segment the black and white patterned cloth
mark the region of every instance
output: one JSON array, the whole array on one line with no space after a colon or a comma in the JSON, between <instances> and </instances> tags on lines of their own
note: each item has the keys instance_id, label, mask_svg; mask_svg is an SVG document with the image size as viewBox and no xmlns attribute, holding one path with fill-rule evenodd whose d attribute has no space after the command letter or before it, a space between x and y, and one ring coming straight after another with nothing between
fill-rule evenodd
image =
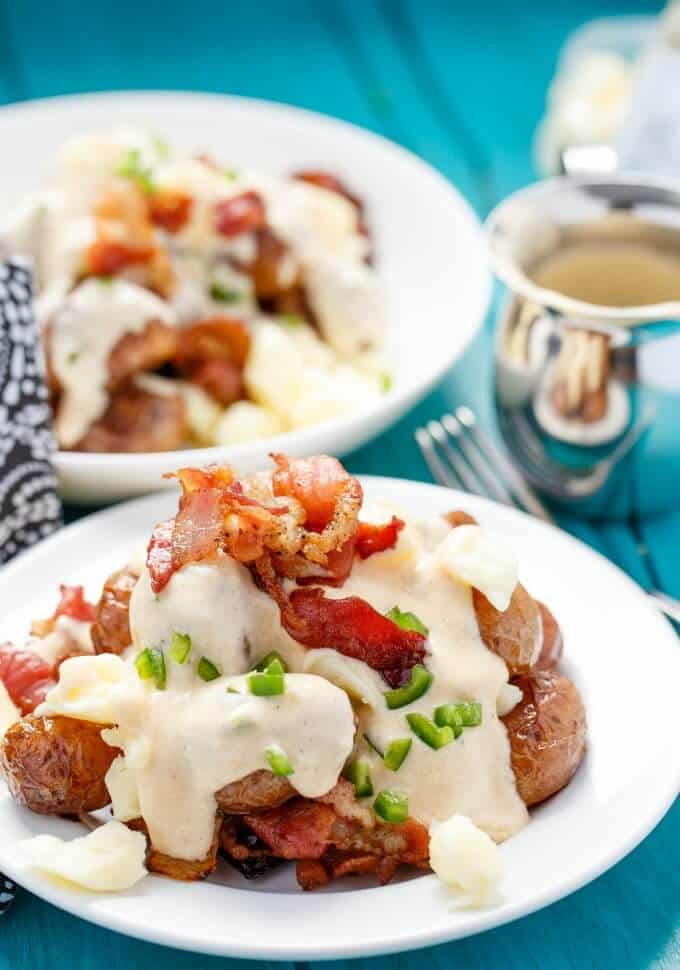
<instances>
[{"instance_id":1,"label":"black and white patterned cloth","mask_svg":"<svg viewBox=\"0 0 680 970\"><path fill-rule=\"evenodd\" d=\"M0 263L0 563L6 562L20 551L46 536L62 524L62 512L52 460L56 447L52 431L52 420L44 374L43 359L32 305L33 295L32 275L28 264L17 257Z\"/></svg>"},{"instance_id":2,"label":"black and white patterned cloth","mask_svg":"<svg viewBox=\"0 0 680 970\"><path fill-rule=\"evenodd\" d=\"M62 511L52 459L56 450L38 330L33 313L33 291L32 274L28 264L19 258L0 261L0 563L6 562L19 552L51 533L62 524ZM0 872L0 916L10 907L18 887Z\"/></svg>"}]
</instances>

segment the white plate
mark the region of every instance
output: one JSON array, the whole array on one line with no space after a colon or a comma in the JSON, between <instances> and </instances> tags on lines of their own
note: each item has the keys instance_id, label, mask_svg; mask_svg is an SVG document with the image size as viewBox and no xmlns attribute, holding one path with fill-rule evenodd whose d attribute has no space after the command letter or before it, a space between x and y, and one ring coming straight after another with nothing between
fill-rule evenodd
<instances>
[{"instance_id":1,"label":"white plate","mask_svg":"<svg viewBox=\"0 0 680 970\"><path fill-rule=\"evenodd\" d=\"M328 452L341 455L357 447L386 428L423 396L458 358L481 324L489 301L490 283L485 244L477 218L455 188L427 164L384 138L328 117L278 104L241 98L185 93L124 93L58 98L0 109L0 144L2 148L2 193L13 199L47 179L58 146L71 135L121 124L137 125L158 133L184 152L208 151L234 165L284 173L303 168L331 170L343 176L366 203L369 223L374 234L378 269L388 303L389 353L394 366L394 388L360 413L268 439L231 447L185 452L126 455L59 453L57 467L64 496L83 501L102 501L140 494L163 487L162 474L170 468L224 458L245 472L255 470L273 449L296 455Z\"/></svg>"},{"instance_id":2,"label":"white plate","mask_svg":"<svg viewBox=\"0 0 680 970\"><path fill-rule=\"evenodd\" d=\"M76 823L38 816L15 806L5 791L0 792L0 869L42 898L85 919L131 935L182 948L237 957L286 960L336 958L402 951L465 936L532 912L588 883L632 850L662 817L680 788L680 766L677 755L677 691L680 680L680 651L673 630L649 605L641 590L624 574L577 540L514 510L429 485L386 479L365 479L367 497L383 496L414 514L435 514L462 506L507 536L519 552L522 581L556 613L566 635L566 670L583 693L589 720L589 750L583 765L568 788L533 813L531 824L501 848L507 873L500 905L477 911L456 911L435 876L423 875L380 888L344 879L323 891L303 895L296 887L292 867L248 884L228 867L205 883L185 884L150 876L130 891L115 896L71 891L26 868L16 843L41 831L70 836L83 831ZM58 582L83 583L93 597L106 574L121 565L133 545L146 540L151 526L175 508L174 497L165 493L102 512L57 534L0 572L0 602L15 607L9 616L3 609L0 640L24 636L31 618L51 613Z\"/></svg>"}]
</instances>

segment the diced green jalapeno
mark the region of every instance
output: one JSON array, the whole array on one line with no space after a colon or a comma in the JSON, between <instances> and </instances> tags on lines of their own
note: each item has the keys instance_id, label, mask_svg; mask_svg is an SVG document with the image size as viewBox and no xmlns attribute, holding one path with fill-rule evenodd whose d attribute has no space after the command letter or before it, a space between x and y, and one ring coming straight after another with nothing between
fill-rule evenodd
<instances>
[{"instance_id":1,"label":"diced green jalapeno","mask_svg":"<svg viewBox=\"0 0 680 970\"><path fill-rule=\"evenodd\" d=\"M163 690L166 686L167 678L164 654L161 650L154 648L145 648L138 656L135 661L135 666L141 679L152 679L158 689Z\"/></svg>"},{"instance_id":2,"label":"diced green jalapeno","mask_svg":"<svg viewBox=\"0 0 680 970\"><path fill-rule=\"evenodd\" d=\"M367 797L373 794L373 788L368 761L357 759L348 764L344 771L344 775L354 786L357 797Z\"/></svg>"},{"instance_id":3,"label":"diced green jalapeno","mask_svg":"<svg viewBox=\"0 0 680 970\"><path fill-rule=\"evenodd\" d=\"M384 758L384 763L388 769L395 772L400 768L407 756L412 746L412 738L404 738L402 739L397 739L389 743L385 751Z\"/></svg>"},{"instance_id":4,"label":"diced green jalapeno","mask_svg":"<svg viewBox=\"0 0 680 970\"><path fill-rule=\"evenodd\" d=\"M200 678L204 681L208 682L220 677L220 669L206 657L201 657L198 664L197 671Z\"/></svg>"},{"instance_id":5,"label":"diced green jalapeno","mask_svg":"<svg viewBox=\"0 0 680 970\"><path fill-rule=\"evenodd\" d=\"M270 673L258 672L251 674L248 678L248 683L251 693L257 696L274 696L283 694L285 689L284 676L282 673Z\"/></svg>"},{"instance_id":6,"label":"diced green jalapeno","mask_svg":"<svg viewBox=\"0 0 680 970\"><path fill-rule=\"evenodd\" d=\"M416 736L431 748L437 750L453 741L455 736L452 728L448 726L439 727L432 721L424 715L417 713L407 714L407 720L411 729Z\"/></svg>"},{"instance_id":7,"label":"diced green jalapeno","mask_svg":"<svg viewBox=\"0 0 680 970\"><path fill-rule=\"evenodd\" d=\"M463 728L479 726L482 722L482 706L480 702L474 701L472 702L450 703L437 707L434 713L435 723L441 727L447 725L453 729L456 737L461 734Z\"/></svg>"},{"instance_id":8,"label":"diced green jalapeno","mask_svg":"<svg viewBox=\"0 0 680 970\"><path fill-rule=\"evenodd\" d=\"M266 755L268 763L274 775L284 777L294 773L294 769L286 754L280 746L276 745L272 745L266 749Z\"/></svg>"},{"instance_id":9,"label":"diced green jalapeno","mask_svg":"<svg viewBox=\"0 0 680 970\"><path fill-rule=\"evenodd\" d=\"M265 655L256 665L254 671L261 672L283 674L288 670L284 660L278 652L274 650Z\"/></svg>"},{"instance_id":10,"label":"diced green jalapeno","mask_svg":"<svg viewBox=\"0 0 680 970\"><path fill-rule=\"evenodd\" d=\"M405 795L391 790L381 790L373 803L373 807L376 814L385 821L395 824L403 823L408 817L408 801Z\"/></svg>"},{"instance_id":11,"label":"diced green jalapeno","mask_svg":"<svg viewBox=\"0 0 680 970\"><path fill-rule=\"evenodd\" d=\"M397 709L408 705L424 695L431 685L434 676L423 666L417 663L411 670L409 683L399 688L385 692L384 696L389 709Z\"/></svg>"},{"instance_id":12,"label":"diced green jalapeno","mask_svg":"<svg viewBox=\"0 0 680 970\"><path fill-rule=\"evenodd\" d=\"M425 637L429 636L429 630L416 614L406 611L401 611L397 604L384 615L404 631L411 631L419 633Z\"/></svg>"},{"instance_id":13,"label":"diced green jalapeno","mask_svg":"<svg viewBox=\"0 0 680 970\"><path fill-rule=\"evenodd\" d=\"M184 664L187 660L191 651L192 643L190 636L176 631L172 635L169 651L170 658L178 664Z\"/></svg>"}]
</instances>

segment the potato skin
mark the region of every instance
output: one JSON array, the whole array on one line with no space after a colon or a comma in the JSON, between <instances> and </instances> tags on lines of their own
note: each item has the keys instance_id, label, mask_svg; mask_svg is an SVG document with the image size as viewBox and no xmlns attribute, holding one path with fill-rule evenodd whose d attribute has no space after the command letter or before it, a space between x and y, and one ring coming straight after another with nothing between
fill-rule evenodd
<instances>
[{"instance_id":1,"label":"potato skin","mask_svg":"<svg viewBox=\"0 0 680 970\"><path fill-rule=\"evenodd\" d=\"M110 798L103 779L111 763L121 751L106 744L101 737L102 725L63 716L43 716L29 715L16 722L6 733L0 749L0 766L4 772L9 789L15 800L37 813L67 815L97 810L109 804Z\"/></svg>"},{"instance_id":2,"label":"potato skin","mask_svg":"<svg viewBox=\"0 0 680 970\"><path fill-rule=\"evenodd\" d=\"M543 633L543 641L541 651L535 665L535 669L554 669L558 665L563 653L563 639L561 630L553 614L543 603L536 601L541 614Z\"/></svg>"},{"instance_id":3,"label":"potato skin","mask_svg":"<svg viewBox=\"0 0 680 970\"><path fill-rule=\"evenodd\" d=\"M272 772L261 769L253 772L241 779L223 787L215 795L218 807L225 815L245 814L278 807L296 795L296 791L286 778L275 776Z\"/></svg>"},{"instance_id":4,"label":"potato skin","mask_svg":"<svg viewBox=\"0 0 680 970\"><path fill-rule=\"evenodd\" d=\"M577 689L565 676L553 670L543 670L511 681L524 693L522 699L516 707L502 719L507 730L511 753L511 762L519 795L527 806L535 805L563 788L572 778L583 758L586 746L586 722L584 705Z\"/></svg>"},{"instance_id":5,"label":"potato skin","mask_svg":"<svg viewBox=\"0 0 680 970\"><path fill-rule=\"evenodd\" d=\"M103 587L101 596L95 608L95 619L91 631L92 640L96 653L113 653L119 655L131 644L132 640L129 623L129 607L130 599L139 575L129 567L125 566L108 577Z\"/></svg>"},{"instance_id":6,"label":"potato skin","mask_svg":"<svg viewBox=\"0 0 680 970\"><path fill-rule=\"evenodd\" d=\"M146 824L142 818L131 820L126 823L130 829L141 832L146 836L147 840L146 866L149 871L177 880L186 882L197 881L205 878L216 869L222 818L216 817L215 828L212 843L207 856L203 859L197 860L189 860L179 859L157 851L151 843Z\"/></svg>"},{"instance_id":7,"label":"potato skin","mask_svg":"<svg viewBox=\"0 0 680 970\"><path fill-rule=\"evenodd\" d=\"M481 637L487 648L501 657L507 665L511 676L528 673L536 659L536 641L539 629L539 606L523 586L518 583L513 593L507 609L503 612L498 611L478 589L472 589L473 601Z\"/></svg>"}]
</instances>

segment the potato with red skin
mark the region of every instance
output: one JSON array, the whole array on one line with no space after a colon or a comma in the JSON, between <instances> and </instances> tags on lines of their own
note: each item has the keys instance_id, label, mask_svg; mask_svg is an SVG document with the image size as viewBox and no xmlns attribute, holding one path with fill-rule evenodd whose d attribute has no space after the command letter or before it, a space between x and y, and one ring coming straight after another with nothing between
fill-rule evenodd
<instances>
[{"instance_id":1,"label":"potato with red skin","mask_svg":"<svg viewBox=\"0 0 680 970\"><path fill-rule=\"evenodd\" d=\"M279 807L298 793L284 776L275 776L272 772L262 769L253 772L241 779L226 785L217 792L215 796L218 807L225 815L245 814Z\"/></svg>"},{"instance_id":2,"label":"potato with red skin","mask_svg":"<svg viewBox=\"0 0 680 970\"><path fill-rule=\"evenodd\" d=\"M28 715L11 726L5 734L0 751L0 764L13 799L38 813L52 815L68 815L99 810L111 801L103 778L120 750L108 745L101 737L103 725L64 716L46 716Z\"/></svg>"},{"instance_id":3,"label":"potato with red skin","mask_svg":"<svg viewBox=\"0 0 680 970\"><path fill-rule=\"evenodd\" d=\"M567 785L582 761L586 746L586 722L585 711L581 696L572 682L556 671L544 670L511 681L522 691L522 699L511 712L502 719L506 728L510 745L511 761L518 793L527 806L538 804Z\"/></svg>"},{"instance_id":4,"label":"potato with red skin","mask_svg":"<svg viewBox=\"0 0 680 970\"><path fill-rule=\"evenodd\" d=\"M75 445L73 450L100 453L113 453L154 452L174 450L182 446L187 436L186 404L180 394L167 395L155 394L134 386L125 386L114 394L104 415L92 424L82 439Z\"/></svg>"},{"instance_id":5,"label":"potato with red skin","mask_svg":"<svg viewBox=\"0 0 680 970\"><path fill-rule=\"evenodd\" d=\"M101 596L95 608L95 618L91 631L92 642L96 653L111 653L119 655L132 643L129 621L129 605L131 596L138 579L138 573L126 565L108 577L103 587Z\"/></svg>"},{"instance_id":6,"label":"potato with red skin","mask_svg":"<svg viewBox=\"0 0 680 970\"><path fill-rule=\"evenodd\" d=\"M147 826L141 817L127 822L128 828L141 832L146 836L147 840L146 866L149 871L180 881L196 881L204 879L216 869L222 822L221 817L216 817L213 839L207 855L203 859L195 860L180 859L158 851L153 846L149 838Z\"/></svg>"},{"instance_id":7,"label":"potato with red skin","mask_svg":"<svg viewBox=\"0 0 680 970\"><path fill-rule=\"evenodd\" d=\"M178 338L176 329L158 320L150 320L139 333L131 332L125 333L116 343L110 351L107 362L108 375L107 390L113 391L135 374L152 371L171 360L177 352Z\"/></svg>"},{"instance_id":8,"label":"potato with red skin","mask_svg":"<svg viewBox=\"0 0 680 970\"><path fill-rule=\"evenodd\" d=\"M540 633L540 616L538 604L522 585L518 583L513 593L507 609L502 612L496 609L478 589L472 589L473 601L482 640L489 650L495 653L505 661L511 676L528 673L536 661L540 647L536 644Z\"/></svg>"},{"instance_id":9,"label":"potato with red skin","mask_svg":"<svg viewBox=\"0 0 680 970\"><path fill-rule=\"evenodd\" d=\"M543 639L541 651L533 669L553 669L558 666L563 652L563 639L561 630L553 614L543 603L536 601L542 618Z\"/></svg>"}]
</instances>

